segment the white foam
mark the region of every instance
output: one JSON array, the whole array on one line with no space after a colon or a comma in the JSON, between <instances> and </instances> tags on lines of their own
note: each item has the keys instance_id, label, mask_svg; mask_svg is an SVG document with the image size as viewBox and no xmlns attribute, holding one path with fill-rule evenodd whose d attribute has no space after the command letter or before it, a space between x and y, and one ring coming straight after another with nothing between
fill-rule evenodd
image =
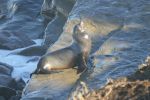
<instances>
[{"instance_id":1,"label":"white foam","mask_svg":"<svg viewBox=\"0 0 150 100\"><path fill-rule=\"evenodd\" d=\"M37 45L41 45L43 43L43 39L35 39L33 40Z\"/></svg>"},{"instance_id":2,"label":"white foam","mask_svg":"<svg viewBox=\"0 0 150 100\"><path fill-rule=\"evenodd\" d=\"M14 67L14 72L13 70L12 77L16 78L14 79L18 79L22 78L26 83L28 81L30 77L29 77L32 72L36 69L37 63L39 61L36 61L28 63L26 62L34 57L28 57L17 55L7 55L11 52L13 51L7 50L0 50L0 62L6 63Z\"/></svg>"}]
</instances>

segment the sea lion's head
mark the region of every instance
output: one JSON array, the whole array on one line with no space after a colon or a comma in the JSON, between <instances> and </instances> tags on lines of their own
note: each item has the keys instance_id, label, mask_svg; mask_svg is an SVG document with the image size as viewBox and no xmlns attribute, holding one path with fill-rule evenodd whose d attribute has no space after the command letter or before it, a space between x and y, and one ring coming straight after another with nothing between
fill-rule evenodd
<instances>
[{"instance_id":1,"label":"sea lion's head","mask_svg":"<svg viewBox=\"0 0 150 100\"><path fill-rule=\"evenodd\" d=\"M76 24L73 30L73 38L76 43L77 41L77 43L81 48L83 52L89 54L91 49L91 37L87 34L83 28L83 23L81 23L77 25Z\"/></svg>"}]
</instances>

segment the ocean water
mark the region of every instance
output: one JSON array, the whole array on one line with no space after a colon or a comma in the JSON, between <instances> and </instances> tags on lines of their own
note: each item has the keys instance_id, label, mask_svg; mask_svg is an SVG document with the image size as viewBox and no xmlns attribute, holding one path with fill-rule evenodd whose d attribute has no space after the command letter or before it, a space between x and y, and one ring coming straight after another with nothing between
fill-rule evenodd
<instances>
[{"instance_id":1,"label":"ocean water","mask_svg":"<svg viewBox=\"0 0 150 100\"><path fill-rule=\"evenodd\" d=\"M21 49L9 50L2 50L1 48L0 53L0 61L4 63L6 63L10 65L14 68L12 75L12 77L16 79L17 80L21 78L26 82L30 79L30 75L34 70L35 72L35 70L37 66L38 60L36 61L31 62L29 61L35 58L40 58L37 56L32 56L26 57L28 56L24 56L12 54L10 53L18 51L24 48L19 48ZM43 40L41 39L38 39L34 40L36 43L36 45L41 45L41 44Z\"/></svg>"}]
</instances>

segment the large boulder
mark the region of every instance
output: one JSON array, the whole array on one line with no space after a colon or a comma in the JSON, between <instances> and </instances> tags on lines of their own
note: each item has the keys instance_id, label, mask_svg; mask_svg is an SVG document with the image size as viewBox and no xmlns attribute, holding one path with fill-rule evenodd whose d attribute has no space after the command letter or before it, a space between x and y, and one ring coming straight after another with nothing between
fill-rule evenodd
<instances>
[{"instance_id":1,"label":"large boulder","mask_svg":"<svg viewBox=\"0 0 150 100\"><path fill-rule=\"evenodd\" d=\"M13 67L12 66L5 63L0 62L0 100L2 99L3 100L3 99L6 100L19 100L20 96L21 96L19 92L24 88L25 84L21 79L16 81L11 75L13 70Z\"/></svg>"},{"instance_id":2,"label":"large boulder","mask_svg":"<svg viewBox=\"0 0 150 100\"><path fill-rule=\"evenodd\" d=\"M14 32L7 31L1 30L0 33L0 48L3 49L9 49L9 50L25 47L31 45L35 44L34 43L33 41L29 39L26 35L21 35L23 34L14 31Z\"/></svg>"},{"instance_id":3,"label":"large boulder","mask_svg":"<svg viewBox=\"0 0 150 100\"><path fill-rule=\"evenodd\" d=\"M62 0L64 1L60 0L44 0L42 7L42 14L43 14L49 18L50 18L51 14L55 12L53 12L54 8L56 12L57 11L67 17L72 9L72 7L73 7L76 0Z\"/></svg>"},{"instance_id":4,"label":"large boulder","mask_svg":"<svg viewBox=\"0 0 150 100\"><path fill-rule=\"evenodd\" d=\"M147 57L147 58L143 64L139 65L139 69L134 73L126 77L123 77L116 80L110 79L108 79L107 83L101 88L93 90L90 90L85 82L80 85L80 88L76 89L76 90L73 94L72 92L72 97L68 100L72 100L72 99L76 100L80 99L85 100L125 100L129 99L134 100L144 100L142 99L149 100L150 98L150 88L149 90L150 84L150 57Z\"/></svg>"},{"instance_id":5,"label":"large boulder","mask_svg":"<svg viewBox=\"0 0 150 100\"><path fill-rule=\"evenodd\" d=\"M10 76L2 74L0 74L0 85L11 88L15 89L16 85L16 83L15 79L14 79Z\"/></svg>"},{"instance_id":6,"label":"large boulder","mask_svg":"<svg viewBox=\"0 0 150 100\"><path fill-rule=\"evenodd\" d=\"M7 30L12 31L14 30L22 34L23 36L24 34L27 35L29 38L34 39L41 38L43 36L45 27L43 21L44 23L44 21L40 14L40 11L43 0L24 0L26 1L22 0L9 0L6 4L7 9L6 7L8 13L6 14L7 18L6 19L8 20L3 20L3 19L0 21L5 21L5 23L2 23L0 28L2 30Z\"/></svg>"},{"instance_id":7,"label":"large boulder","mask_svg":"<svg viewBox=\"0 0 150 100\"><path fill-rule=\"evenodd\" d=\"M0 15L5 14L7 14L7 10L8 12L7 8L7 4L8 0L1 0L0 3Z\"/></svg>"},{"instance_id":8,"label":"large boulder","mask_svg":"<svg viewBox=\"0 0 150 100\"><path fill-rule=\"evenodd\" d=\"M45 30L44 41L43 45L44 44L47 48L48 47L53 44L57 41L60 35L63 31L63 27L66 21L66 18L61 14L57 14L55 18L50 22L48 24Z\"/></svg>"},{"instance_id":9,"label":"large boulder","mask_svg":"<svg viewBox=\"0 0 150 100\"><path fill-rule=\"evenodd\" d=\"M11 76L12 70L13 72L13 67L7 64L0 62L0 74L3 74Z\"/></svg>"},{"instance_id":10,"label":"large boulder","mask_svg":"<svg viewBox=\"0 0 150 100\"><path fill-rule=\"evenodd\" d=\"M43 0L37 0L39 1L35 0L25 0L27 1L21 0L9 0L8 5L9 15L10 17L24 15L24 16L28 16L34 18L36 18L40 13L40 11Z\"/></svg>"},{"instance_id":11,"label":"large boulder","mask_svg":"<svg viewBox=\"0 0 150 100\"><path fill-rule=\"evenodd\" d=\"M67 21L64 27L64 30L58 41L48 51L52 51L70 45L70 43L72 40L73 27L82 21L84 23L83 28L87 34L91 35L93 42L92 52L96 51L100 46L106 38L111 36L113 31L117 31L118 30L123 26L124 16L126 13L126 9L122 7L112 6L112 1L107 1L103 0L99 1L95 0L85 0L77 0L73 8L70 13Z\"/></svg>"},{"instance_id":12,"label":"large boulder","mask_svg":"<svg viewBox=\"0 0 150 100\"><path fill-rule=\"evenodd\" d=\"M11 97L16 95L17 94L15 90L8 87L2 86L0 84L0 100L9 100Z\"/></svg>"},{"instance_id":13,"label":"large boulder","mask_svg":"<svg viewBox=\"0 0 150 100\"><path fill-rule=\"evenodd\" d=\"M3 74L4 73L0 73L0 96L1 96L6 99L8 100L11 96L15 96L16 94L16 90L15 90L17 83L16 82L11 76Z\"/></svg>"},{"instance_id":14,"label":"large boulder","mask_svg":"<svg viewBox=\"0 0 150 100\"><path fill-rule=\"evenodd\" d=\"M50 52L63 48L71 44L72 38L73 28L74 26L82 21L83 23L83 28L87 34L88 33L92 38L92 49L91 54L94 58L94 62L95 68L92 74L91 75L92 79L87 82L92 88L96 88L100 86L107 81L105 80L110 77L115 78L126 75L130 74L135 71L135 70L140 63L144 60L149 53L150 49L149 48L149 40L150 36L149 31L150 33L149 22L150 15L148 12L150 11L148 5L149 5L149 1L145 0L141 0L137 2L135 1L137 0L128 0L125 2L121 0L113 1L115 0L77 0L76 3L73 8L69 15L68 19L64 27L63 33L61 35L54 45L51 46L48 50L48 52Z\"/></svg>"},{"instance_id":15,"label":"large boulder","mask_svg":"<svg viewBox=\"0 0 150 100\"><path fill-rule=\"evenodd\" d=\"M27 48L24 49L24 50L17 52L14 53L16 54L28 56L43 55L46 51L48 47L52 45L56 42L63 31L63 28L65 23L67 19L67 17L73 6L73 4L76 2L73 0L63 0L65 1L59 0L44 0L41 11L41 13L44 17L44 24L46 28L45 27L44 37L44 41L42 45L40 46L31 46ZM32 52L35 51L37 52Z\"/></svg>"},{"instance_id":16,"label":"large boulder","mask_svg":"<svg viewBox=\"0 0 150 100\"><path fill-rule=\"evenodd\" d=\"M75 3L75 0L62 0L64 1L60 0L44 0L42 7L42 8L41 12L43 16L45 16L46 19L52 19L52 18L54 19L50 21L47 26L45 31L44 44L45 45L48 47L56 41L57 41L58 38L63 31L63 28L69 14L73 7Z\"/></svg>"},{"instance_id":17,"label":"large boulder","mask_svg":"<svg viewBox=\"0 0 150 100\"><path fill-rule=\"evenodd\" d=\"M68 97L70 92L72 91L72 87L75 85L77 80L78 80L79 76L78 74L77 76L77 71L74 69L66 69L68 70L61 71L51 74L45 74L33 75L31 79L27 85L26 86L24 90L22 95L22 99L20 100L33 100L37 99L38 100L38 99L42 100L46 99L55 100L55 99L60 100L64 100Z\"/></svg>"}]
</instances>

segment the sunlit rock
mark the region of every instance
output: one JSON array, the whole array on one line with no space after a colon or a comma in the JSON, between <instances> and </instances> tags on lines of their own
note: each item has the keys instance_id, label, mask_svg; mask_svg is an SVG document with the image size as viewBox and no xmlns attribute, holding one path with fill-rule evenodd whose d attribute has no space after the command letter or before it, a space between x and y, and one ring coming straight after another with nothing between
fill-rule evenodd
<instances>
[{"instance_id":1,"label":"sunlit rock","mask_svg":"<svg viewBox=\"0 0 150 100\"><path fill-rule=\"evenodd\" d=\"M70 69L66 70L62 70L62 71L50 74L45 74L33 75L31 79L24 90L22 97L22 100L26 100L31 99L31 100L38 99L45 99L43 98L50 99L54 99L61 100L66 98L70 95L69 94L74 86L76 82L79 77L79 74L78 76L76 70Z\"/></svg>"}]
</instances>

